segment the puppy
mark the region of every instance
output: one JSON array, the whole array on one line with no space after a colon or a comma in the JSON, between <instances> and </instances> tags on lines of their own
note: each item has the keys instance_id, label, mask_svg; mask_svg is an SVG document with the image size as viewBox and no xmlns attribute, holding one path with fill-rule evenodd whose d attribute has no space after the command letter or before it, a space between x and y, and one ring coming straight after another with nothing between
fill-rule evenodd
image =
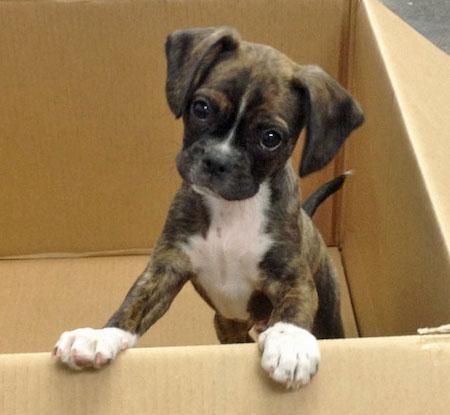
<instances>
[{"instance_id":1,"label":"puppy","mask_svg":"<svg viewBox=\"0 0 450 415\"><path fill-rule=\"evenodd\" d=\"M334 157L348 135L363 122L362 112L357 102L334 80L317 66L299 66L278 51L268 46L242 41L237 31L227 27L180 30L169 35L166 42L167 72L166 94L170 110L185 123L182 147L175 161L183 182L171 205L164 228L151 256L149 264L131 288L121 306L102 329L85 328L63 333L55 346L54 354L71 368L100 367L115 358L118 352L135 345L138 338L165 313L184 284L190 281L201 296L215 311L214 323L220 343L238 343L251 341L248 330L255 325L262 354L262 366L274 380L292 388L307 384L318 368L320 354L317 339L343 337L336 276L323 240L300 204L297 179L289 160L302 128L306 126L306 139L300 165L300 176L305 176L322 168Z\"/></svg>"}]
</instances>

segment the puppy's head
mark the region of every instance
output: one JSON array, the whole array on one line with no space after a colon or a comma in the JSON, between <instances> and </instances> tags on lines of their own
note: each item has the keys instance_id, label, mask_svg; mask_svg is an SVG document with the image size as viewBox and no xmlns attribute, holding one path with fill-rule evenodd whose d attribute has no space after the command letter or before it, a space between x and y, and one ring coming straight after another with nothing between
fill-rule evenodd
<instances>
[{"instance_id":1,"label":"puppy's head","mask_svg":"<svg viewBox=\"0 0 450 415\"><path fill-rule=\"evenodd\" d=\"M241 200L254 196L263 181L284 167L293 150L301 130L306 125L307 133L300 168L300 175L305 176L325 166L335 155L349 133L363 122L362 111L354 99L334 80L317 66L300 66L275 49L262 45L241 41L238 33L233 28L219 27L181 30L173 33L167 38L166 49L168 72L166 87L167 98L170 108L177 118L183 116L184 128L183 146L177 157L177 166L182 178L198 191L210 193L227 200Z\"/></svg>"}]
</instances>

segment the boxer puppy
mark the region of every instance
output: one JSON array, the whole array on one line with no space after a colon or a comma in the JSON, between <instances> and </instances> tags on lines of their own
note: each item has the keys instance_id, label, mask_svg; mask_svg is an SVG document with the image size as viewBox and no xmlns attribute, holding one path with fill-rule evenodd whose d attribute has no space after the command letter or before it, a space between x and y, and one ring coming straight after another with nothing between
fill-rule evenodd
<instances>
[{"instance_id":1,"label":"boxer puppy","mask_svg":"<svg viewBox=\"0 0 450 415\"><path fill-rule=\"evenodd\" d=\"M123 303L102 329L83 328L63 333L55 347L54 354L71 368L100 367L115 358L119 351L134 346L140 336L163 315L185 283L190 281L202 297L216 312L214 322L219 340L223 343L237 343L251 341L248 332L253 325L258 333L258 343L262 353L262 366L274 380L292 388L307 384L318 368L320 356L317 338L334 338L343 336L336 274L321 236L301 206L297 180L290 159L301 130L306 127L306 139L301 159L300 176L305 176L322 168L334 157L348 135L364 121L360 106L343 87L317 66L301 66L271 47L243 41L236 30L226 27L179 30L169 35L166 42L167 72L166 94L169 106L176 118L182 118L184 123L183 143L175 162L183 181L170 207L165 225L146 268L129 291Z\"/></svg>"}]
</instances>

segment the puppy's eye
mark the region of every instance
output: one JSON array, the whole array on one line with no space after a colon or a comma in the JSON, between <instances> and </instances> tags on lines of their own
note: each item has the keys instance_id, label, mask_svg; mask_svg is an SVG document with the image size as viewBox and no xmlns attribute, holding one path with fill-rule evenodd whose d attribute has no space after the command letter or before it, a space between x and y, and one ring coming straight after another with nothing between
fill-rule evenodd
<instances>
[{"instance_id":1,"label":"puppy's eye","mask_svg":"<svg viewBox=\"0 0 450 415\"><path fill-rule=\"evenodd\" d=\"M269 129L262 132L262 134L260 138L260 144L262 148L269 151L273 151L279 147L281 145L282 141L282 136L278 131L273 129Z\"/></svg>"},{"instance_id":2,"label":"puppy's eye","mask_svg":"<svg viewBox=\"0 0 450 415\"><path fill-rule=\"evenodd\" d=\"M205 120L210 116L211 112L211 108L209 104L206 100L202 99L198 99L194 100L191 106L191 111L193 115L197 118L201 120Z\"/></svg>"}]
</instances>

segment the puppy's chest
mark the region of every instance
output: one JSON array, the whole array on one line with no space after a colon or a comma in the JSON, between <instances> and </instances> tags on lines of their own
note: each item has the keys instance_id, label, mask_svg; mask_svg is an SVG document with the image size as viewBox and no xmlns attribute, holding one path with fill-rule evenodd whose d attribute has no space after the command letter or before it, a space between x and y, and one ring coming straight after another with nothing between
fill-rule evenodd
<instances>
[{"instance_id":1,"label":"puppy's chest","mask_svg":"<svg viewBox=\"0 0 450 415\"><path fill-rule=\"evenodd\" d=\"M196 283L200 285L216 308L226 318L244 320L248 318L247 305L252 292L258 287L259 277L259 264L269 249L272 241L269 235L265 232L267 199L266 190L262 189L252 200L240 202L229 202L218 200L209 200L211 215L211 222L206 236L198 235L192 236L184 248L192 263L196 277Z\"/></svg>"}]
</instances>

